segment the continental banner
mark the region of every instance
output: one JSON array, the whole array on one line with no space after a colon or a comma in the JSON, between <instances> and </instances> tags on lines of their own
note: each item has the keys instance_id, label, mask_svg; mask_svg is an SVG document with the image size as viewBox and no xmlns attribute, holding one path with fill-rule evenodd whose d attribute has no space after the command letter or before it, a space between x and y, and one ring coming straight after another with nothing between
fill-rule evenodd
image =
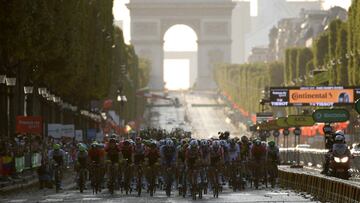
<instances>
[{"instance_id":1,"label":"continental banner","mask_svg":"<svg viewBox=\"0 0 360 203\"><path fill-rule=\"evenodd\" d=\"M307 103L311 104L320 103L354 103L354 90L352 89L342 89L334 90L328 89L330 90L319 90L321 89L315 90L291 90L290 88L289 93L289 102L293 104L298 103Z\"/></svg>"},{"instance_id":2,"label":"continental banner","mask_svg":"<svg viewBox=\"0 0 360 203\"><path fill-rule=\"evenodd\" d=\"M360 99L360 87L354 87L332 86L319 86L315 87L270 87L270 102L271 106L283 107L290 106L324 106L328 107L333 106L340 106L353 105L357 99Z\"/></svg>"}]
</instances>

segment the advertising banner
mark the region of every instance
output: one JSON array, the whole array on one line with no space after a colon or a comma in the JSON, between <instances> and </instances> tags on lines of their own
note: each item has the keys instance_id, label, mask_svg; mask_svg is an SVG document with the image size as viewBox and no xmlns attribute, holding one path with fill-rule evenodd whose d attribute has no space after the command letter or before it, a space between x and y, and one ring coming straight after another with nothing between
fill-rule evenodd
<instances>
[{"instance_id":1,"label":"advertising banner","mask_svg":"<svg viewBox=\"0 0 360 203\"><path fill-rule=\"evenodd\" d=\"M289 126L294 127L299 127L312 126L316 123L315 122L312 116L302 115L289 115L286 121L289 125Z\"/></svg>"},{"instance_id":2,"label":"advertising banner","mask_svg":"<svg viewBox=\"0 0 360 203\"><path fill-rule=\"evenodd\" d=\"M289 90L289 102L293 104L299 103L302 104L307 104L326 103L354 103L354 93L353 89L330 89L326 90L318 89L316 90Z\"/></svg>"},{"instance_id":3,"label":"advertising banner","mask_svg":"<svg viewBox=\"0 0 360 203\"><path fill-rule=\"evenodd\" d=\"M75 135L75 126L73 124L69 124L67 125L62 125L62 136L64 137L68 137L73 138Z\"/></svg>"},{"instance_id":4,"label":"advertising banner","mask_svg":"<svg viewBox=\"0 0 360 203\"><path fill-rule=\"evenodd\" d=\"M62 124L48 124L48 136L59 139L62 137Z\"/></svg>"},{"instance_id":5,"label":"advertising banner","mask_svg":"<svg viewBox=\"0 0 360 203\"><path fill-rule=\"evenodd\" d=\"M76 130L75 133L75 140L80 142L83 141L83 131L81 130Z\"/></svg>"},{"instance_id":6,"label":"advertising banner","mask_svg":"<svg viewBox=\"0 0 360 203\"><path fill-rule=\"evenodd\" d=\"M16 119L16 132L19 133L25 133L23 134L29 133L38 134L42 134L43 129L42 122L42 118L39 116L17 116Z\"/></svg>"},{"instance_id":7,"label":"advertising banner","mask_svg":"<svg viewBox=\"0 0 360 203\"><path fill-rule=\"evenodd\" d=\"M96 141L101 142L104 140L104 134L102 132L98 132L96 135Z\"/></svg>"},{"instance_id":8,"label":"advertising banner","mask_svg":"<svg viewBox=\"0 0 360 203\"><path fill-rule=\"evenodd\" d=\"M350 113L345 109L319 109L315 111L314 111L312 116L315 121L319 123L327 123L344 122L348 121L350 117Z\"/></svg>"},{"instance_id":9,"label":"advertising banner","mask_svg":"<svg viewBox=\"0 0 360 203\"><path fill-rule=\"evenodd\" d=\"M87 129L87 139L90 140L95 140L96 138L96 129Z\"/></svg>"},{"instance_id":10,"label":"advertising banner","mask_svg":"<svg viewBox=\"0 0 360 203\"><path fill-rule=\"evenodd\" d=\"M360 98L360 87L354 87L332 86L319 86L315 87L270 87L270 104L273 106L330 106L349 105L353 105L356 100Z\"/></svg>"}]
</instances>

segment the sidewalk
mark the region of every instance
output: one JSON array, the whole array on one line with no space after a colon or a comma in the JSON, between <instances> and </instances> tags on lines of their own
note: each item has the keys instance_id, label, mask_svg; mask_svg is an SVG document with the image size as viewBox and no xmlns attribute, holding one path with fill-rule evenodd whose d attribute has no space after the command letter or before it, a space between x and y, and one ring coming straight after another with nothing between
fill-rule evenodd
<instances>
[{"instance_id":1,"label":"sidewalk","mask_svg":"<svg viewBox=\"0 0 360 203\"><path fill-rule=\"evenodd\" d=\"M12 178L11 177L9 181L4 181L0 180L0 196L3 195L22 189L33 187L37 187L39 182L38 181L38 176L36 171L27 171L20 175L16 178ZM73 187L75 186L74 179L75 175L73 170L74 169L70 168L65 170L64 175L64 181L63 179L64 187L65 189L69 187Z\"/></svg>"}]
</instances>

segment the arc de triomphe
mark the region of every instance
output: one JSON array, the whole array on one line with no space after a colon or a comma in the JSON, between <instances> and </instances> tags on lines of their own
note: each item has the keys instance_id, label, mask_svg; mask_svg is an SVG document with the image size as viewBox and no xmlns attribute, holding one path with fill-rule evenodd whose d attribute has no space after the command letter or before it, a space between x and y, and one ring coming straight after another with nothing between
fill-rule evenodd
<instances>
[{"instance_id":1,"label":"arc de triomphe","mask_svg":"<svg viewBox=\"0 0 360 203\"><path fill-rule=\"evenodd\" d=\"M163 89L164 84L163 75L163 70L164 50L163 52L164 35L168 29L174 25L180 24L184 24L190 27L196 32L198 39L198 73L196 83L196 89L210 89L215 88L215 83L213 77L213 68L216 63L231 62L231 21L232 11L236 4L230 0L131 0L127 6L130 10L131 24L131 42L134 46L137 53L140 57L148 58L152 64L150 84L151 89L159 90Z\"/></svg>"}]
</instances>

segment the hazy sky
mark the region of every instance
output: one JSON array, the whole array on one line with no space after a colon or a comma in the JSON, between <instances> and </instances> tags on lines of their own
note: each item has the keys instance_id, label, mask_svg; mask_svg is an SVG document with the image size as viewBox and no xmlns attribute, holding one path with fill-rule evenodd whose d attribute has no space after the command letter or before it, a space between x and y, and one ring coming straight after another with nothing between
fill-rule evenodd
<instances>
[{"instance_id":1,"label":"hazy sky","mask_svg":"<svg viewBox=\"0 0 360 203\"><path fill-rule=\"evenodd\" d=\"M130 21L129 12L125 5L125 4L129 2L129 0L114 0L114 6L113 11L115 20L122 20L124 25L124 31L125 39L128 43L130 39L130 29L129 31L130 25ZM324 3L323 6L326 10L327 9L335 5L343 7L347 9L351 4L351 0L323 0ZM256 0L249 0L251 3L251 11L252 15L255 15L257 9ZM291 1L297 1L295 0L288 0Z\"/></svg>"},{"instance_id":2,"label":"hazy sky","mask_svg":"<svg viewBox=\"0 0 360 203\"><path fill-rule=\"evenodd\" d=\"M169 51L197 51L197 44L196 42L197 38L196 34L190 27L183 25L175 25L169 29L166 33L164 37L164 50ZM189 87L189 73L190 73L188 60L164 60L164 80L168 89L185 89ZM130 39L130 21L129 12L125 4L129 2L129 0L114 0L114 6L113 11L115 20L119 20L123 21L124 33L125 41L128 43ZM347 9L351 5L351 0L323 0L323 7L327 9L335 5L343 7ZM251 14L252 16L256 15L257 6L256 4L256 0L250 0L251 4Z\"/></svg>"}]
</instances>

